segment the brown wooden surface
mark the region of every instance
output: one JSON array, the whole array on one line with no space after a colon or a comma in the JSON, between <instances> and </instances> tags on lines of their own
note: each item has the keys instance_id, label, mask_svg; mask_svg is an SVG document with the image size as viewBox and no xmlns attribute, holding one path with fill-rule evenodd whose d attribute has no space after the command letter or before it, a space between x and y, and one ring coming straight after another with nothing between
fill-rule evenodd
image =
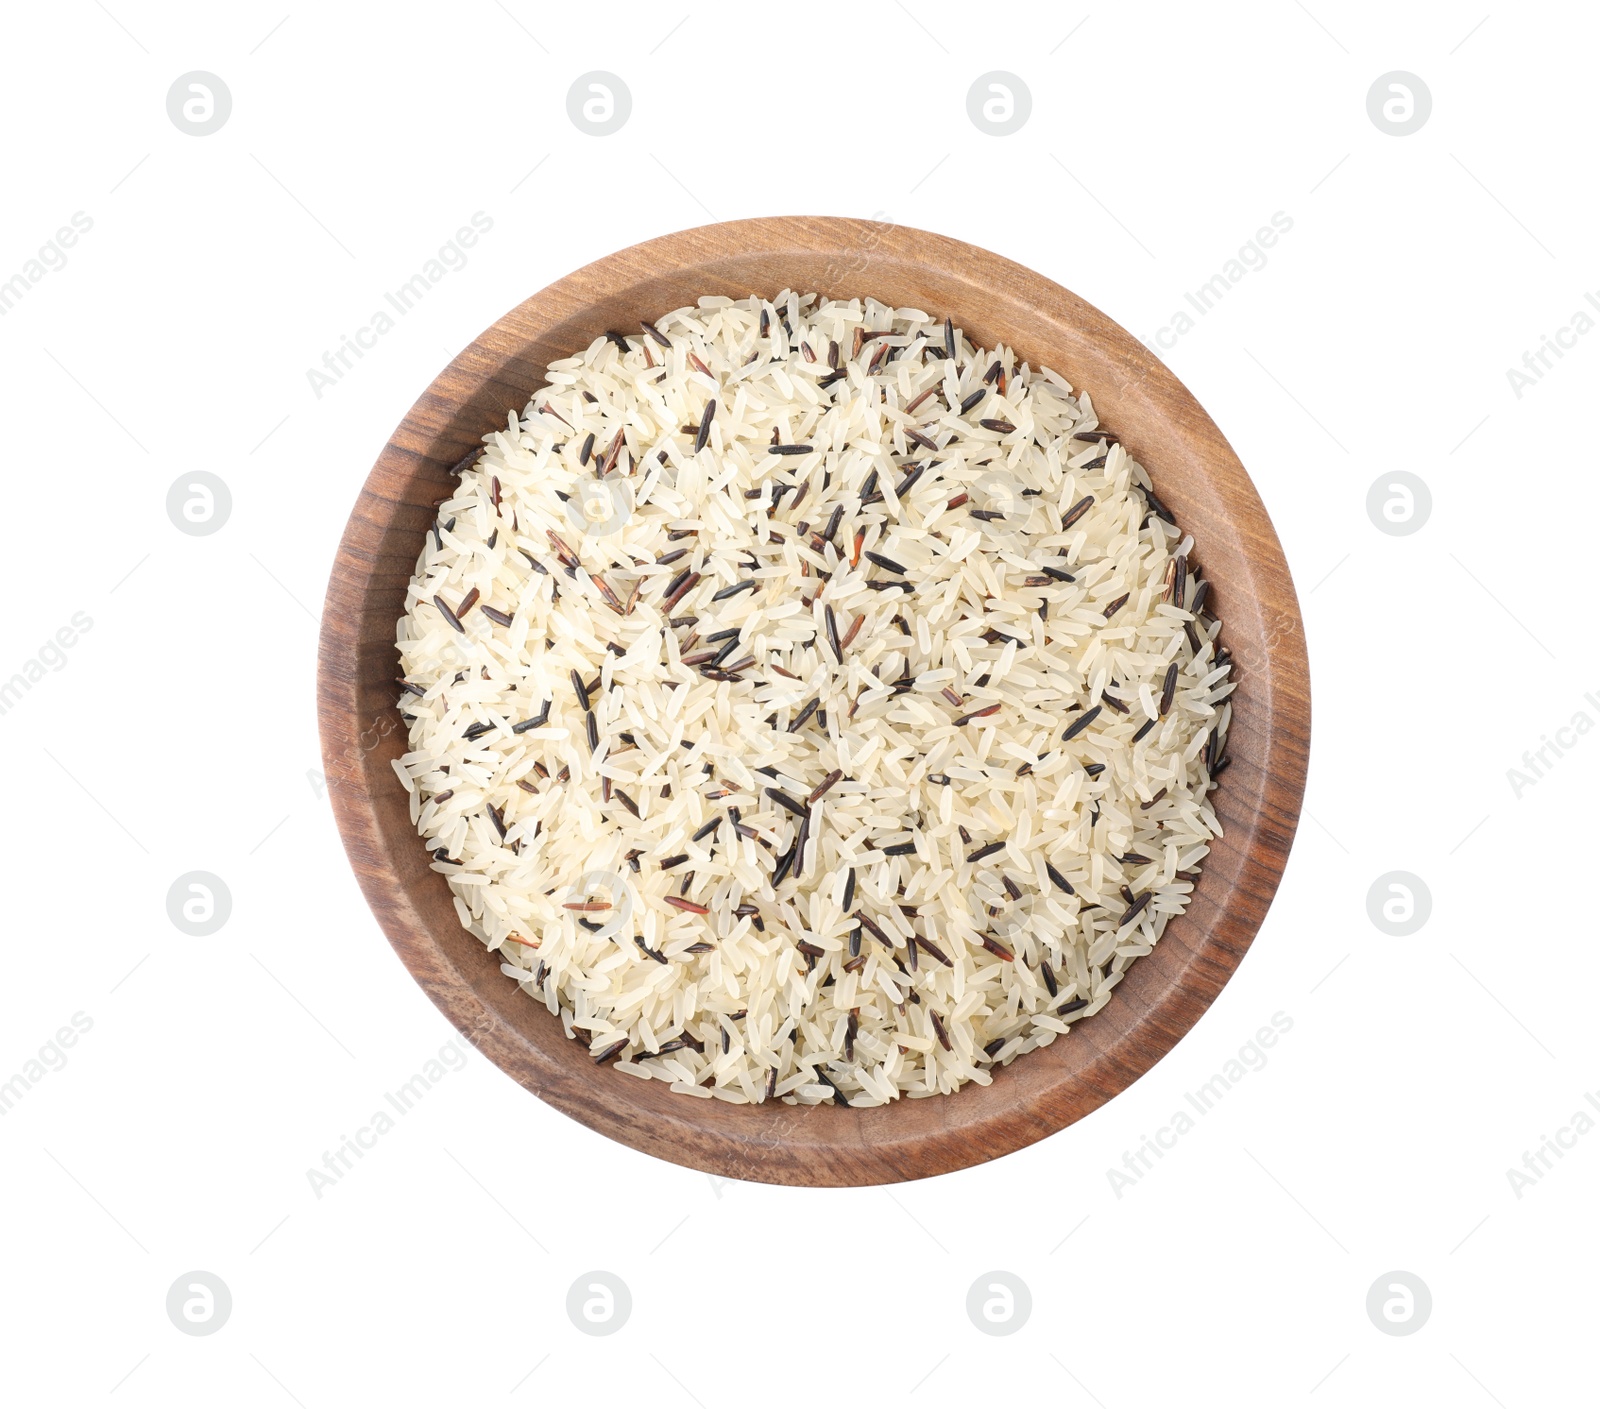
<instances>
[{"instance_id":1,"label":"brown wooden surface","mask_svg":"<svg viewBox=\"0 0 1600 1409\"><path fill-rule=\"evenodd\" d=\"M934 234L862 221L803 217L741 221L685 231L615 253L551 285L499 320L445 368L396 430L367 479L346 529L329 582L322 625L318 699L324 763L332 804L353 869L381 926L408 969L450 1020L511 1076L568 1116L642 1151L722 1176L801 1185L862 1185L916 1178L970 1166L1023 1147L1081 1118L1139 1078L1191 1028L1239 964L1277 888L1299 816L1310 735L1308 676L1299 608L1278 539L1252 484L1222 434L1179 382L1134 337L1067 290L997 255ZM554 1019L499 972L499 960L458 925L445 879L431 870L390 761L404 751L406 731L397 714L395 627L435 500L453 486L446 471L541 384L548 361L578 352L609 327L636 335L639 322L708 295L772 296L783 290L867 297L952 318L978 346L1004 342L1088 391L1102 420L1150 470L1158 493L1189 533L1238 667L1228 768L1212 801L1227 833L1214 847L1187 913L1171 921L1154 952L1132 964L1107 1007L1060 1040L997 1071L992 1086L874 1108L738 1106L673 1094L666 1085L597 1067Z\"/></svg>"}]
</instances>

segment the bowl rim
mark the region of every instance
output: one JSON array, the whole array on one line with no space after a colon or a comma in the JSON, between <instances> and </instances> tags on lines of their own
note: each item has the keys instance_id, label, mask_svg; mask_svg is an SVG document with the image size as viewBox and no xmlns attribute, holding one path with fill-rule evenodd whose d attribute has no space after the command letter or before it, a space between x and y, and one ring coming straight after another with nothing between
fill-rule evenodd
<instances>
[{"instance_id":1,"label":"bowl rim","mask_svg":"<svg viewBox=\"0 0 1600 1409\"><path fill-rule=\"evenodd\" d=\"M393 432L363 484L335 555L324 605L318 653L318 710L325 778L338 829L363 893L400 960L455 1027L515 1080L588 1127L635 1148L711 1174L768 1182L829 1186L886 1183L964 1168L1026 1146L1080 1119L1144 1075L1198 1020L1242 961L1280 882L1299 819L1310 744L1309 678L1301 616L1284 554L1254 485L1220 431L1173 374L1125 329L1055 282L990 251L923 230L855 218L790 216L735 221L680 231L608 254L544 288L496 320L442 370ZM541 1006L498 973L498 958L437 908L436 895L449 893L408 822L411 855L393 825L394 806L406 798L389 763L404 747L391 685L385 706L371 673L384 659L395 674L394 613L384 625L382 602L401 599L431 514L417 490L435 491L464 452L542 385L545 360L578 352L603 331L605 299L660 314L648 291L688 279L737 287L736 271L809 266L827 258L831 296L874 296L872 284L924 277L940 281L962 298L1001 300L1075 346L1110 376L1083 382L1108 425L1159 423L1172 439L1131 444L1208 568L1227 563L1214 584L1239 683L1229 745L1235 763L1214 799L1226 825L1184 914L1172 918L1155 950L1127 969L1109 1004L1065 1039L996 1070L994 1084L872 1108L745 1106L669 1093L664 1084L597 1068ZM1029 359L1026 339L1008 338L1021 357Z\"/></svg>"}]
</instances>

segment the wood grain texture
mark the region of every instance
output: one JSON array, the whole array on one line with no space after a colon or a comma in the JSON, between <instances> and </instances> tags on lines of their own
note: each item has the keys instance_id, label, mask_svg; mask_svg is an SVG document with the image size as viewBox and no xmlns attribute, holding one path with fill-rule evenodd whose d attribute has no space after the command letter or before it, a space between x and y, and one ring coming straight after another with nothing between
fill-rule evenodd
<instances>
[{"instance_id":1,"label":"wood grain texture","mask_svg":"<svg viewBox=\"0 0 1600 1409\"><path fill-rule=\"evenodd\" d=\"M990 252L926 232L856 220L798 217L741 221L685 231L615 253L547 287L488 328L439 375L393 434L362 489L334 562L322 620L318 697L325 775L349 859L378 921L407 968L458 1029L523 1086L583 1124L645 1152L722 1176L798 1185L862 1185L911 1179L962 1168L1017 1150L1078 1120L1138 1079L1190 1029L1240 963L1276 891L1298 821L1310 738L1308 672L1299 609L1279 541L1252 484L1226 440L1186 389L1133 336L1064 288ZM577 353L608 328L625 329L705 295L772 296L783 289L876 299L953 318L980 347L1004 341L1034 365L1047 364L1090 394L1102 420L1150 471L1159 494L1189 533L1238 668L1228 768L1212 801L1224 826L1187 913L1170 922L1159 945L1129 969L1110 1004L1066 1037L999 1070L991 1086L876 1108L740 1106L673 1095L664 1084L593 1066L584 1048L499 971L499 960L457 924L445 878L431 870L390 761L404 751L406 731L396 712L396 626L433 504L454 485L446 472L542 383L548 361Z\"/></svg>"}]
</instances>

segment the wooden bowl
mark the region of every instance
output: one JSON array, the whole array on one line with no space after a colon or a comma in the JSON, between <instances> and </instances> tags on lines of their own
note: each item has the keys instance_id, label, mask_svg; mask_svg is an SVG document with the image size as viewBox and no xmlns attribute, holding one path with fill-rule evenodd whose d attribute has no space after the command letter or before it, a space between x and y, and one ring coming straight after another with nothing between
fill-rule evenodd
<instances>
[{"instance_id":1,"label":"wooden bowl","mask_svg":"<svg viewBox=\"0 0 1600 1409\"><path fill-rule=\"evenodd\" d=\"M1223 435L1175 377L1126 331L1065 289L1000 256L936 234L871 222L828 218L770 218L720 224L676 233L605 257L539 292L492 325L442 372L397 428L367 479L341 541L327 592L320 642L319 709L325 776L348 855L374 914L412 975L453 1023L506 1072L563 1113L634 1148L717 1175L785 1184L833 1186L885 1183L960 1169L1017 1150L1081 1118L1139 1078L1193 1026L1240 962L1276 891L1299 816L1309 745L1308 675L1300 613L1281 547L1257 493ZM542 383L547 362L579 352L608 328L626 329L706 295L774 295L782 289L864 297L950 316L978 346L1011 345L1022 360L1050 366L1090 393L1101 419L1151 472L1158 494L1190 533L1238 668L1228 767L1212 800L1224 827L1186 914L1171 920L1154 952L1132 964L1107 1007L1060 1040L997 1071L992 1085L870 1109L734 1104L690 1098L594 1063L549 1013L499 972L500 960L459 925L445 878L432 870L390 761L404 751L407 730L396 713L396 624L435 502L453 487L447 471Z\"/></svg>"}]
</instances>

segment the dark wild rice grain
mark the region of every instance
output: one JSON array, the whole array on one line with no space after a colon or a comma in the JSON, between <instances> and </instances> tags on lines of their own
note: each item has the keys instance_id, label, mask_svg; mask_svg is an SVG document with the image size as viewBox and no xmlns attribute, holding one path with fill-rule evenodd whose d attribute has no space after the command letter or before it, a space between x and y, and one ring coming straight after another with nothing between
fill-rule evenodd
<instances>
[{"instance_id":1,"label":"dark wild rice grain","mask_svg":"<svg viewBox=\"0 0 1600 1409\"><path fill-rule=\"evenodd\" d=\"M1097 705L1080 715L1061 735L1063 742L1069 741L1084 732L1089 726L1101 713L1101 706Z\"/></svg>"}]
</instances>

